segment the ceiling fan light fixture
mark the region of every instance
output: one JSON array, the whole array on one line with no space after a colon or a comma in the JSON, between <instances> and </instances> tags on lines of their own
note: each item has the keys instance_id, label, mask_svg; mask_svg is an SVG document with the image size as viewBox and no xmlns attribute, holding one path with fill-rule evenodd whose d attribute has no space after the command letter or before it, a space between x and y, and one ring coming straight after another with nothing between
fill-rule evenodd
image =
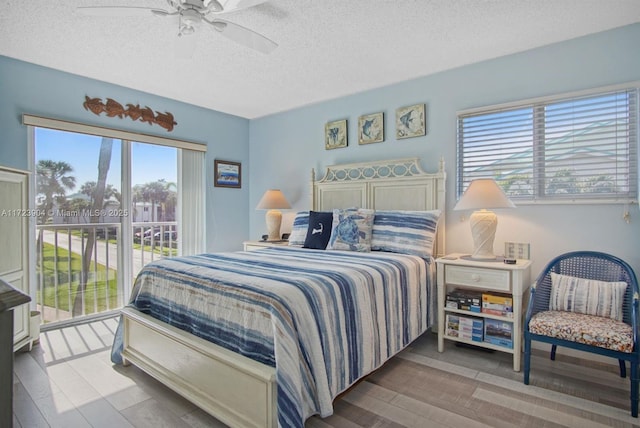
<instances>
[{"instance_id":1,"label":"ceiling fan light fixture","mask_svg":"<svg viewBox=\"0 0 640 428\"><path fill-rule=\"evenodd\" d=\"M177 35L181 36L190 35L195 33L195 28L192 26L185 25L181 25L179 29L179 34Z\"/></svg>"},{"instance_id":2,"label":"ceiling fan light fixture","mask_svg":"<svg viewBox=\"0 0 640 428\"><path fill-rule=\"evenodd\" d=\"M196 11L192 9L188 9L181 11L180 15L179 30L179 35L189 35L195 33L197 27L201 21L201 15Z\"/></svg>"}]
</instances>

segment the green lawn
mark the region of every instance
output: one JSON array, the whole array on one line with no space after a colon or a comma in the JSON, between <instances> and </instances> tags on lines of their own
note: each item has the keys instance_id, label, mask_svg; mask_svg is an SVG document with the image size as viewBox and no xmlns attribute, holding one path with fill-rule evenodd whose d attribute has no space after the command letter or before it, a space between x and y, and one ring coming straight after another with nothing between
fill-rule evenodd
<instances>
[{"instance_id":1,"label":"green lawn","mask_svg":"<svg viewBox=\"0 0 640 428\"><path fill-rule=\"evenodd\" d=\"M43 243L43 251L42 266L38 265L37 274L44 275L44 283L43 290L39 290L37 294L37 303L41 302L43 297L45 306L56 307L64 311L71 311L80 280L81 266L81 256L75 253L71 253L65 249L49 244ZM122 305L122 297L118 294L123 292L118 289L117 283L116 270L107 268L103 265L92 262L90 268L91 276L84 295L85 314L90 314L116 308ZM58 287L54 286L57 277ZM110 302L107 307L107 294Z\"/></svg>"}]
</instances>

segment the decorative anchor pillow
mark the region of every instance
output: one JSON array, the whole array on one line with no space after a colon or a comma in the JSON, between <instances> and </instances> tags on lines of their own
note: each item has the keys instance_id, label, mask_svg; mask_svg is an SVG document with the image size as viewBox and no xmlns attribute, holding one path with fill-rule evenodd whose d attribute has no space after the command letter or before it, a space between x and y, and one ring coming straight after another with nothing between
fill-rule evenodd
<instances>
[{"instance_id":1,"label":"decorative anchor pillow","mask_svg":"<svg viewBox=\"0 0 640 428\"><path fill-rule=\"evenodd\" d=\"M326 250L342 250L362 252L369 252L371 249L371 237L375 211L371 209L352 208L344 210L334 209L333 212L332 233Z\"/></svg>"},{"instance_id":2,"label":"decorative anchor pillow","mask_svg":"<svg viewBox=\"0 0 640 428\"><path fill-rule=\"evenodd\" d=\"M575 277L558 274L551 272L552 286L549 309L553 311L566 311L611 318L621 322L623 318L623 302L627 283L622 281L616 282L608 282Z\"/></svg>"},{"instance_id":3,"label":"decorative anchor pillow","mask_svg":"<svg viewBox=\"0 0 640 428\"><path fill-rule=\"evenodd\" d=\"M330 238L332 229L333 213L331 212L322 212L310 211L308 219L308 228L306 238L304 242L303 248L318 249L325 250Z\"/></svg>"}]
</instances>

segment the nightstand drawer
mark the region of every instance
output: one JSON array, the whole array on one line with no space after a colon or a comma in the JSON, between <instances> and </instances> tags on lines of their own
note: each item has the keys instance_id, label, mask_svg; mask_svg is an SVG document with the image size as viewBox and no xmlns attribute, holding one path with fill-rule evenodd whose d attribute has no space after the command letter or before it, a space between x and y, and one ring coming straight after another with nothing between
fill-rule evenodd
<instances>
[{"instance_id":1,"label":"nightstand drawer","mask_svg":"<svg viewBox=\"0 0 640 428\"><path fill-rule=\"evenodd\" d=\"M510 291L510 273L506 270L484 269L450 265L445 265L445 271L446 283L452 284L485 289L490 289L500 291Z\"/></svg>"}]
</instances>

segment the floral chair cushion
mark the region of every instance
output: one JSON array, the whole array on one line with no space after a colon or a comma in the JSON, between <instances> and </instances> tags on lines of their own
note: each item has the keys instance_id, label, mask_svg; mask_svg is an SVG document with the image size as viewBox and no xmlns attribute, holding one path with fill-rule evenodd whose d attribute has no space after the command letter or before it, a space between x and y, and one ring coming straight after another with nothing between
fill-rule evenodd
<instances>
[{"instance_id":1,"label":"floral chair cushion","mask_svg":"<svg viewBox=\"0 0 640 428\"><path fill-rule=\"evenodd\" d=\"M538 313L531 318L529 325L529 331L534 334L542 335L598 347L629 353L633 351L633 338L632 327L627 324L610 318L565 311L546 311Z\"/></svg>"}]
</instances>

